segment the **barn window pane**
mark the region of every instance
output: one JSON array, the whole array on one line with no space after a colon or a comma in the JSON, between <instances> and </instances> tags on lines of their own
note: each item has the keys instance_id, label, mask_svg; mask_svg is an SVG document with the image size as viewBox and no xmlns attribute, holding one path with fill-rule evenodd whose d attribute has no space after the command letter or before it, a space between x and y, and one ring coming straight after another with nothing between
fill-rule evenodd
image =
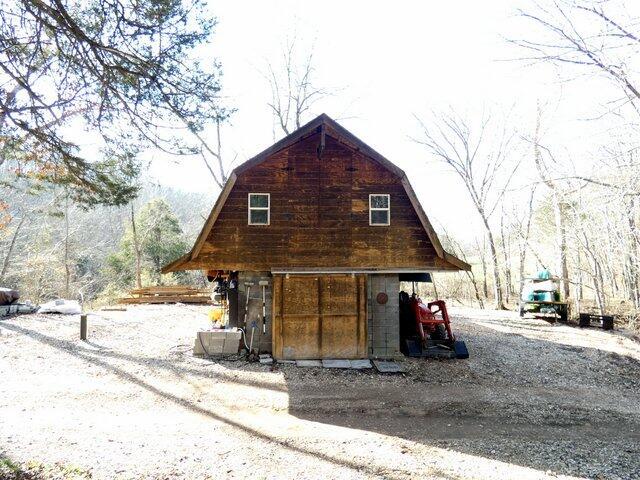
<instances>
[{"instance_id":1,"label":"barn window pane","mask_svg":"<svg viewBox=\"0 0 640 480\"><path fill-rule=\"evenodd\" d=\"M270 194L266 193L250 193L248 196L248 225L270 225Z\"/></svg>"},{"instance_id":2,"label":"barn window pane","mask_svg":"<svg viewBox=\"0 0 640 480\"><path fill-rule=\"evenodd\" d=\"M372 195L371 200L371 207L374 208L388 208L389 202L389 197L386 195Z\"/></svg>"},{"instance_id":3,"label":"barn window pane","mask_svg":"<svg viewBox=\"0 0 640 480\"><path fill-rule=\"evenodd\" d=\"M250 223L254 225L264 225L268 224L268 210L251 210L250 216Z\"/></svg>"},{"instance_id":4,"label":"barn window pane","mask_svg":"<svg viewBox=\"0 0 640 480\"><path fill-rule=\"evenodd\" d=\"M390 196L387 194L371 194L369 197L369 221L370 225L390 225Z\"/></svg>"},{"instance_id":5,"label":"barn window pane","mask_svg":"<svg viewBox=\"0 0 640 480\"><path fill-rule=\"evenodd\" d=\"M389 212L386 210L375 210L371 212L371 225L389 225Z\"/></svg>"},{"instance_id":6,"label":"barn window pane","mask_svg":"<svg viewBox=\"0 0 640 480\"><path fill-rule=\"evenodd\" d=\"M253 207L261 207L265 208L269 206L269 198L268 194L251 194L250 197L250 206Z\"/></svg>"}]
</instances>

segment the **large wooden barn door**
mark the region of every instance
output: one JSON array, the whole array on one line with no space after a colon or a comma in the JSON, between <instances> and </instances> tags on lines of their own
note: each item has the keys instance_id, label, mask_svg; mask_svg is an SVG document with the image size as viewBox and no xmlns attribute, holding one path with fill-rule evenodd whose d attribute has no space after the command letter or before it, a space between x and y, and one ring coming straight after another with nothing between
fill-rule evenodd
<instances>
[{"instance_id":1,"label":"large wooden barn door","mask_svg":"<svg viewBox=\"0 0 640 480\"><path fill-rule=\"evenodd\" d=\"M306 275L276 275L274 279L273 324L273 353L277 359L366 358L366 277L362 275L324 275L320 276Z\"/></svg>"}]
</instances>

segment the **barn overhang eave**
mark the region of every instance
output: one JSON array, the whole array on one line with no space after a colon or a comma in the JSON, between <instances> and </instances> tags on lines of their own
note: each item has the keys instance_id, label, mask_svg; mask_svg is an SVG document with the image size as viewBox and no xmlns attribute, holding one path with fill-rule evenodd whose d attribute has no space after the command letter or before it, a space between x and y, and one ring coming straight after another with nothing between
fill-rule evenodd
<instances>
[{"instance_id":1,"label":"barn overhang eave","mask_svg":"<svg viewBox=\"0 0 640 480\"><path fill-rule=\"evenodd\" d=\"M449 254L446 254L446 262L441 262L437 265L427 266L405 267L387 267L383 268L371 267L272 267L270 270L272 274L382 274L409 273L442 272L454 272L462 270L470 270L471 267L465 262ZM235 270L232 268L228 268L223 265L205 265L200 262L191 260L188 254L167 265L162 269L162 273L167 273L186 270ZM263 266L255 269L258 270L264 270Z\"/></svg>"},{"instance_id":2,"label":"barn overhang eave","mask_svg":"<svg viewBox=\"0 0 640 480\"><path fill-rule=\"evenodd\" d=\"M272 274L286 275L290 274L295 275L328 275L351 274L389 274L412 273L445 272L457 271L457 270L438 268L430 268L386 268L382 269L372 268L368 269L364 268L347 268L343 269L337 268L287 268L275 268L270 270Z\"/></svg>"},{"instance_id":3,"label":"barn overhang eave","mask_svg":"<svg viewBox=\"0 0 640 480\"><path fill-rule=\"evenodd\" d=\"M161 273L164 274L180 271L189 270L197 270L200 268L190 268L188 264L192 253L189 252L170 263L161 268Z\"/></svg>"},{"instance_id":4,"label":"barn overhang eave","mask_svg":"<svg viewBox=\"0 0 640 480\"><path fill-rule=\"evenodd\" d=\"M287 267L271 268L271 274L291 274L302 275L307 274L311 275L348 274L389 274L412 273L447 272L455 272L463 270L469 270L471 267L465 264L468 268L461 268L457 266L439 266L400 268L389 267L381 268L330 268L324 267L314 268L300 267L302 268Z\"/></svg>"}]
</instances>

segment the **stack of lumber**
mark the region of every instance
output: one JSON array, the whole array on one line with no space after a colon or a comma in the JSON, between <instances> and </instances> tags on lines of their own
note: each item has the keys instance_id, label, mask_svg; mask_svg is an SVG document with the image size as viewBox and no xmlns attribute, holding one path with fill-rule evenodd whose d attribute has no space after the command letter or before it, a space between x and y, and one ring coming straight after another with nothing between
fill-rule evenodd
<instances>
[{"instance_id":1,"label":"stack of lumber","mask_svg":"<svg viewBox=\"0 0 640 480\"><path fill-rule=\"evenodd\" d=\"M120 298L119 303L126 304L147 304L180 303L205 304L211 303L210 292L206 289L188 286L153 286L130 290L130 297Z\"/></svg>"}]
</instances>

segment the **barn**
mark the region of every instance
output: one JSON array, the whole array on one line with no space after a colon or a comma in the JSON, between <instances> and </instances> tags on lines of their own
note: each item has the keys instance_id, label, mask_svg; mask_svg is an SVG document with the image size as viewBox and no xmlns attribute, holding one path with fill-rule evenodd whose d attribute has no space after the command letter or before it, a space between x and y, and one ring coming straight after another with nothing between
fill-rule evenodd
<instances>
[{"instance_id":1,"label":"barn","mask_svg":"<svg viewBox=\"0 0 640 480\"><path fill-rule=\"evenodd\" d=\"M234 279L229 296L229 325L253 330L259 353L271 353L277 359L320 359L393 358L400 355L398 294L401 280L436 271L456 271L470 269L469 265L444 250L404 172L326 115L324 113L233 170L190 252L165 267L164 272L183 270L205 270L225 279ZM267 314L263 321L263 293L265 298Z\"/></svg>"}]
</instances>

